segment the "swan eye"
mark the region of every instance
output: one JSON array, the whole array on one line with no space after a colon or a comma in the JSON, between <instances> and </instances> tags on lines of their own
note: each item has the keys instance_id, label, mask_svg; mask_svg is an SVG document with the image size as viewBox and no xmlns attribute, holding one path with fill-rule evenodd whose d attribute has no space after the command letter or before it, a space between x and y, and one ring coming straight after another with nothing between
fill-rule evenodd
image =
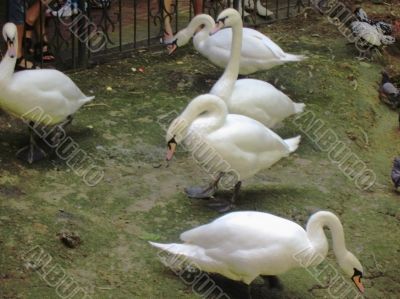
<instances>
[{"instance_id":1,"label":"swan eye","mask_svg":"<svg viewBox=\"0 0 400 299\"><path fill-rule=\"evenodd\" d=\"M356 276L360 276L361 279L363 276L362 272L356 269L357 268L352 268L354 269L354 273L352 277L352 278Z\"/></svg>"},{"instance_id":2,"label":"swan eye","mask_svg":"<svg viewBox=\"0 0 400 299\"><path fill-rule=\"evenodd\" d=\"M176 140L175 139L175 135L168 141L167 145L169 149L170 148L171 150L171 144L177 144Z\"/></svg>"},{"instance_id":3,"label":"swan eye","mask_svg":"<svg viewBox=\"0 0 400 299\"><path fill-rule=\"evenodd\" d=\"M229 17L227 16L222 18L221 18L217 20L217 23L221 23L220 22L224 24L225 26L225 20Z\"/></svg>"}]
</instances>

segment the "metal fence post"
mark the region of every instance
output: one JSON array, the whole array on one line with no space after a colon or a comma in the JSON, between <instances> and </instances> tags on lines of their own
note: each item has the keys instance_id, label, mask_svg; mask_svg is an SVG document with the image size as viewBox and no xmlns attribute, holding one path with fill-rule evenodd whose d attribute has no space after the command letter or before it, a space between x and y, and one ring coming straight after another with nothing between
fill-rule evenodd
<instances>
[{"instance_id":1,"label":"metal fence post","mask_svg":"<svg viewBox=\"0 0 400 299\"><path fill-rule=\"evenodd\" d=\"M78 57L77 61L79 67L86 68L88 64L88 50L85 42L82 41L87 41L87 18L81 17L77 25L78 27ZM79 9L82 13L83 15L87 16L87 4L86 0L79 0Z\"/></svg>"}]
</instances>

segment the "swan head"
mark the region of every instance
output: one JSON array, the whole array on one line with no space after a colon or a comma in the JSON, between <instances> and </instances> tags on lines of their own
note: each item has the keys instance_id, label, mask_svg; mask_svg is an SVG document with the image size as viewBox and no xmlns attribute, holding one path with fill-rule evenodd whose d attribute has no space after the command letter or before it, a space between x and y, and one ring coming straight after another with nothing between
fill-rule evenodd
<instances>
[{"instance_id":1,"label":"swan head","mask_svg":"<svg viewBox=\"0 0 400 299\"><path fill-rule=\"evenodd\" d=\"M6 23L3 27L3 32L2 30L4 40L6 41L8 50L7 53L10 57L11 58L15 58L16 56L16 51L17 33L17 29L14 23Z\"/></svg>"},{"instance_id":2,"label":"swan head","mask_svg":"<svg viewBox=\"0 0 400 299\"><path fill-rule=\"evenodd\" d=\"M195 120L197 121L201 120L206 122L206 124L202 123L204 128L210 128L215 124L210 124L210 119L215 118L215 114L217 114L218 119L224 119L228 112L225 102L217 96L210 94L204 94L199 96L198 96L191 101L183 112L177 118L173 120L167 131L166 140L168 149L167 150L166 160L170 162L176 150L178 144L182 143L184 141L189 143L194 140L198 140L202 136L197 132L189 131L189 128Z\"/></svg>"},{"instance_id":3,"label":"swan head","mask_svg":"<svg viewBox=\"0 0 400 299\"><path fill-rule=\"evenodd\" d=\"M213 34L225 27L231 27L235 24L242 21L240 13L236 10L232 8L228 8L224 10L218 15L216 22L216 25L213 30L211 34Z\"/></svg>"},{"instance_id":4,"label":"swan head","mask_svg":"<svg viewBox=\"0 0 400 299\"><path fill-rule=\"evenodd\" d=\"M167 151L166 160L169 161L172 159L175 152L178 144L184 139L184 135L187 130L188 126L183 118L179 116L172 122L168 129L166 136L167 147Z\"/></svg>"},{"instance_id":5,"label":"swan head","mask_svg":"<svg viewBox=\"0 0 400 299\"><path fill-rule=\"evenodd\" d=\"M338 261L341 268L342 268L346 275L348 275L352 280L358 289L361 293L364 293L364 287L361 281L361 279L363 276L363 268L361 264L357 258L350 252L347 252L345 256L340 260Z\"/></svg>"},{"instance_id":6,"label":"swan head","mask_svg":"<svg viewBox=\"0 0 400 299\"><path fill-rule=\"evenodd\" d=\"M178 47L181 47L185 45L189 42L192 37L192 36L187 28L185 28L176 33L172 39L172 41L168 43L168 54L170 55L176 51Z\"/></svg>"}]
</instances>

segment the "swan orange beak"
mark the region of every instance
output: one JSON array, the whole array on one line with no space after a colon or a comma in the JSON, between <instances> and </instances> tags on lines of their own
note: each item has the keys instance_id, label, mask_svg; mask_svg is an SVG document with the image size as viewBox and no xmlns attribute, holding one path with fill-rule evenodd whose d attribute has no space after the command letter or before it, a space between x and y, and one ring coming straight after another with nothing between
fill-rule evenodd
<instances>
[{"instance_id":1,"label":"swan orange beak","mask_svg":"<svg viewBox=\"0 0 400 299\"><path fill-rule=\"evenodd\" d=\"M362 294L363 292L364 294L365 289L362 283L361 282L361 276L359 275L355 276L354 275L352 279L356 286Z\"/></svg>"},{"instance_id":2,"label":"swan orange beak","mask_svg":"<svg viewBox=\"0 0 400 299\"><path fill-rule=\"evenodd\" d=\"M176 43L171 43L173 44L169 44L167 47L168 55L170 55L174 53L176 51L177 47Z\"/></svg>"},{"instance_id":3,"label":"swan orange beak","mask_svg":"<svg viewBox=\"0 0 400 299\"><path fill-rule=\"evenodd\" d=\"M169 161L172 159L174 154L176 150L177 144L174 138L173 138L168 142L167 146L168 146L166 157L166 160Z\"/></svg>"},{"instance_id":4,"label":"swan orange beak","mask_svg":"<svg viewBox=\"0 0 400 299\"><path fill-rule=\"evenodd\" d=\"M12 58L16 57L16 49L13 42L10 40L8 40L7 43L8 51L8 55Z\"/></svg>"}]
</instances>

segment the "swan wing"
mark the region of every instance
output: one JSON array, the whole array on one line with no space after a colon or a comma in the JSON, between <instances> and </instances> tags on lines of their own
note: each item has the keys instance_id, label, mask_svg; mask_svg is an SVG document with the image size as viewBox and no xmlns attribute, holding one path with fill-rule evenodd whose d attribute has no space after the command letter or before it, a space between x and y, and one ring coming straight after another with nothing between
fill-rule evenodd
<instances>
[{"instance_id":1,"label":"swan wing","mask_svg":"<svg viewBox=\"0 0 400 299\"><path fill-rule=\"evenodd\" d=\"M247 53L249 52L254 53L257 51L263 51L264 55L266 50L277 58L284 58L286 54L281 48L268 37L260 32L256 30L249 28L243 28L243 40L242 51ZM256 45L256 49L252 48Z\"/></svg>"},{"instance_id":2,"label":"swan wing","mask_svg":"<svg viewBox=\"0 0 400 299\"><path fill-rule=\"evenodd\" d=\"M249 28L243 28L243 39L241 53L241 57L252 58L265 59L265 55L272 55L278 58L286 56L282 49L271 40L267 37L261 33L253 29ZM226 55L230 55L231 44L232 40L232 28L225 28L220 30L216 33L209 37L205 43L207 44L206 47L216 50L225 52Z\"/></svg>"},{"instance_id":3,"label":"swan wing","mask_svg":"<svg viewBox=\"0 0 400 299\"><path fill-rule=\"evenodd\" d=\"M203 225L187 231L181 234L180 239L186 243L196 245L205 249L220 248L227 245L227 249L236 250L240 250L264 247L270 243L280 242L286 238L291 238L296 235L305 233L304 229L297 224L288 220L271 214L259 212L247 211L239 211L230 213L219 218L208 224Z\"/></svg>"},{"instance_id":4,"label":"swan wing","mask_svg":"<svg viewBox=\"0 0 400 299\"><path fill-rule=\"evenodd\" d=\"M12 88L16 90L21 89L25 91L30 96L35 97L48 96L54 99L62 99L71 102L78 102L93 98L91 97L87 97L70 78L60 71L48 69L42 69L40 70L29 70L15 73L12 82Z\"/></svg>"},{"instance_id":5,"label":"swan wing","mask_svg":"<svg viewBox=\"0 0 400 299\"><path fill-rule=\"evenodd\" d=\"M246 116L234 114L229 114L225 123L222 127L208 135L209 139L215 147L221 150L227 150L227 147L239 149L242 153L259 154L273 152L278 152L282 153L282 156L286 155L290 153L290 148L280 136L259 122Z\"/></svg>"},{"instance_id":6,"label":"swan wing","mask_svg":"<svg viewBox=\"0 0 400 299\"><path fill-rule=\"evenodd\" d=\"M296 112L296 107L294 102L285 94L267 82L261 80L251 79L241 79L236 81L231 97L229 98L227 102L229 109L232 113L245 115L261 122L265 125L269 127L273 126L277 123Z\"/></svg>"}]
</instances>

